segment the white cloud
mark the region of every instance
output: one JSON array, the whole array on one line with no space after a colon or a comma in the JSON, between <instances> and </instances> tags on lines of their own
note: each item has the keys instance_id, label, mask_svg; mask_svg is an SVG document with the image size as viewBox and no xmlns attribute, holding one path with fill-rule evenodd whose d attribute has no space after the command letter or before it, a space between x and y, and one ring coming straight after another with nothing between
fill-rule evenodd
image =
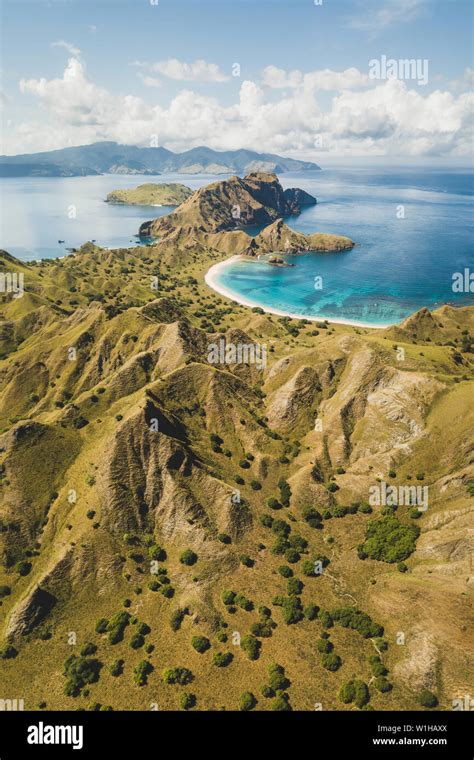
<instances>
[{"instance_id":1,"label":"white cloud","mask_svg":"<svg viewBox=\"0 0 474 760\"><path fill-rule=\"evenodd\" d=\"M260 151L306 156L318 160L322 151L338 155L379 155L410 156L433 155L468 156L471 149L470 120L474 97L466 90L460 93L439 90L426 94L404 81L368 82L355 68L343 72L323 71L304 74L298 85L281 92L268 91L268 86L247 80L242 82L237 100L229 105L222 105L217 98L196 93L189 89L181 91L166 105L150 95L146 100L132 95L118 96L98 86L90 80L81 61L71 57L61 78L20 80L20 92L38 98L43 107L44 122L15 124L9 131L3 151L9 153L30 152L93 142L99 140L114 140L121 143L149 145L154 135L158 135L159 143L174 151L204 144L218 150L248 148ZM323 97L324 107L318 99L318 90L329 90L341 86L330 98ZM322 147L315 151L315 139Z\"/></svg>"},{"instance_id":2,"label":"white cloud","mask_svg":"<svg viewBox=\"0 0 474 760\"><path fill-rule=\"evenodd\" d=\"M76 46L72 44L62 40L51 43L51 47L56 47L63 48L71 55L77 57L81 56L81 50Z\"/></svg>"},{"instance_id":3,"label":"white cloud","mask_svg":"<svg viewBox=\"0 0 474 760\"><path fill-rule=\"evenodd\" d=\"M287 71L271 65L264 68L262 75L262 84L273 89L290 89L303 88L310 91L329 91L362 87L369 83L368 75L361 72L357 68L352 68L339 72L328 69L311 71L305 74L299 70Z\"/></svg>"},{"instance_id":4,"label":"white cloud","mask_svg":"<svg viewBox=\"0 0 474 760\"><path fill-rule=\"evenodd\" d=\"M174 58L170 58L166 60L155 62L136 61L131 64L133 65L149 69L150 71L159 73L171 79L178 81L211 82L221 82L228 81L230 77L224 74L216 64L209 63L202 59L198 59L192 63L187 63Z\"/></svg>"},{"instance_id":5,"label":"white cloud","mask_svg":"<svg viewBox=\"0 0 474 760\"><path fill-rule=\"evenodd\" d=\"M383 30L395 24L410 22L420 15L420 14L426 7L426 0L384 0L370 0L369 2L365 1L359 4L360 10L359 14L350 18L349 24L352 28L375 33Z\"/></svg>"},{"instance_id":6,"label":"white cloud","mask_svg":"<svg viewBox=\"0 0 474 760\"><path fill-rule=\"evenodd\" d=\"M150 87L161 87L162 83L160 79L156 77L151 76L141 73L143 72L138 72L138 76L142 83Z\"/></svg>"}]
</instances>

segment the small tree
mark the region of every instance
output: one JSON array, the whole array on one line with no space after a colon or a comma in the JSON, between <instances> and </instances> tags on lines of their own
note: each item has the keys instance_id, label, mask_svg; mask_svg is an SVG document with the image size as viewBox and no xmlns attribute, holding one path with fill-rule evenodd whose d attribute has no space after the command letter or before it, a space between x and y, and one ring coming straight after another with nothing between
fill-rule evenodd
<instances>
[{"instance_id":1,"label":"small tree","mask_svg":"<svg viewBox=\"0 0 474 760\"><path fill-rule=\"evenodd\" d=\"M250 692L246 691L241 694L239 701L239 711L249 711L253 709L257 703L255 696Z\"/></svg>"}]
</instances>

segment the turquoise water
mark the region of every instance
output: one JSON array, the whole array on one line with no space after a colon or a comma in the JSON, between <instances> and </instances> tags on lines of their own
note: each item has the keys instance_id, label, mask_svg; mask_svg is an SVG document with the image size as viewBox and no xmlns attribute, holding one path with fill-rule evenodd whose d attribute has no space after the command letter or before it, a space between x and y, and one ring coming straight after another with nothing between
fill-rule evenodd
<instances>
[{"instance_id":1,"label":"turquoise water","mask_svg":"<svg viewBox=\"0 0 474 760\"><path fill-rule=\"evenodd\" d=\"M298 217L287 220L294 229L304 232L321 231L348 235L358 244L352 251L334 254L314 253L284 257L295 266L288 268L275 268L262 262L246 261L233 263L219 273L218 282L237 296L262 307L302 316L352 321L382 326L398 322L421 307L435 308L445 303L464 305L474 303L474 294L452 292L452 275L469 267L473 272L473 172L386 168L382 169L337 169L298 176L282 175L284 186L298 185L318 197L318 205L307 209ZM315 277L322 277L322 290L315 290ZM397 218L400 204L404 206L405 218Z\"/></svg>"},{"instance_id":2,"label":"turquoise water","mask_svg":"<svg viewBox=\"0 0 474 760\"><path fill-rule=\"evenodd\" d=\"M381 325L399 321L422 306L435 307L447 302L459 305L473 303L473 294L452 292L452 275L468 267L474 271L474 258L472 253L474 176L470 171L394 167L368 168L336 168L296 175L282 174L280 179L284 187L299 186L316 196L319 204L286 221L290 226L303 232L322 231L348 235L359 244L352 251L336 254L311 253L287 258L295 265L290 268L274 268L263 263L241 262L233 264L220 274L219 282L234 293L236 298L243 298L261 306L303 316L322 317ZM221 177L168 174L157 177L107 175L95 177L58 178L10 178L1 180L1 225L0 246L21 259L53 258L66 255L68 249L94 239L99 245L112 248L137 245L139 224L170 211L166 207L124 206L103 203L107 193L116 188L133 187L144 182L182 182L194 189ZM314 290L314 277L322 277L323 290ZM405 219L397 219L397 208L404 205ZM71 218L68 211L75 206L76 215Z\"/></svg>"}]
</instances>

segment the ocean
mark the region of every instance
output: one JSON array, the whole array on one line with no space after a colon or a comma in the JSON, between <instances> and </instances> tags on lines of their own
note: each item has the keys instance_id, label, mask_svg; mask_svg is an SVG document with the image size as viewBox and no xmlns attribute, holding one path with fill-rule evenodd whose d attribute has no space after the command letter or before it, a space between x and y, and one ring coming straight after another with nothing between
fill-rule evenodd
<instances>
[{"instance_id":1,"label":"ocean","mask_svg":"<svg viewBox=\"0 0 474 760\"><path fill-rule=\"evenodd\" d=\"M347 235L358 244L353 250L340 253L312 253L286 257L294 266L286 268L272 267L262 262L244 261L233 262L220 270L217 282L235 297L265 308L305 317L334 319L380 326L398 322L421 307L435 308L445 303L464 305L474 303L474 293L453 291L453 274L474 270L473 239L474 174L471 170L410 167L369 167L341 167L297 174L281 174L280 179L284 187L301 187L317 197L318 204L285 221L294 229L307 233L317 231ZM194 189L221 177L168 174L154 177L109 175L71 178L10 178L1 180L2 220L0 247L24 260L65 256L68 248L78 247L89 239L110 248L136 245L138 228L142 222L169 212L170 208L160 207L111 205L104 202L107 193L116 188L133 187L144 182L182 182Z\"/></svg>"}]
</instances>

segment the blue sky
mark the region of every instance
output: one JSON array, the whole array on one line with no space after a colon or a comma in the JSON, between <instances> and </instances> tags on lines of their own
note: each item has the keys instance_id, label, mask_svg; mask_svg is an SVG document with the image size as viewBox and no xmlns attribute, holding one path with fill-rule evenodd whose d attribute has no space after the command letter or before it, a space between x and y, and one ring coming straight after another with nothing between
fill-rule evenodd
<instances>
[{"instance_id":1,"label":"blue sky","mask_svg":"<svg viewBox=\"0 0 474 760\"><path fill-rule=\"evenodd\" d=\"M270 149L298 155L314 154L313 136L322 150L361 153L464 154L467 136L458 134L465 126L469 72L472 65L472 3L468 0L323 0L320 6L312 0L161 0L154 6L147 0L2 0L2 90L4 94L4 152L27 152L102 139L115 139L143 144L158 131L165 146L177 149L205 143L217 148L240 147L264 148L258 132ZM368 83L381 91L373 95L367 83L338 79L332 87L304 79L304 75L327 70L339 74L353 68L366 77L370 59L383 57L398 59L413 58L429 61L429 83L423 87L416 82ZM432 111L438 114L437 130L430 141ZM63 82L69 59L77 62ZM232 76L232 64L240 64L240 76ZM297 115L292 138L291 108ZM286 73L264 72L270 65ZM187 113L196 126L183 125ZM353 112L357 125L349 124L349 111ZM403 146L404 119L409 134ZM391 126L392 144L383 120ZM445 97L427 99L439 91ZM205 61L205 65L194 67L196 61Z\"/></svg>"}]
</instances>

